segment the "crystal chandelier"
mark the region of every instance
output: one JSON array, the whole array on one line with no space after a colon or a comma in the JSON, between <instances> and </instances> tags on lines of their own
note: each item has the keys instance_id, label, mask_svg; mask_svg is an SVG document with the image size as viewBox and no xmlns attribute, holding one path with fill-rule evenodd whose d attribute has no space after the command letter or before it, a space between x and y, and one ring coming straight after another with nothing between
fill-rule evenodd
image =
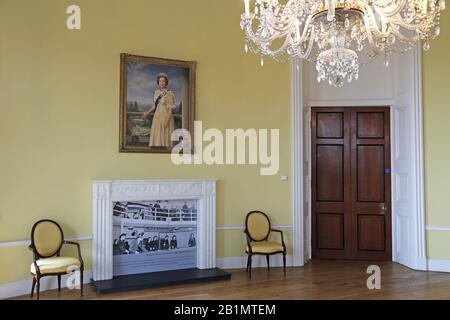
<instances>
[{"instance_id":1,"label":"crystal chandelier","mask_svg":"<svg viewBox=\"0 0 450 320\"><path fill-rule=\"evenodd\" d=\"M245 10L241 17L241 26L245 34L245 52L261 53L261 65L263 65L263 56L269 56L278 61L285 61L290 57L296 59L305 59L316 63L317 81L327 81L330 85L341 87L346 81L350 82L358 77L359 68L363 58L368 62L381 54L384 58L384 64L388 66L388 56L392 53L403 53L414 47L417 42L422 40L424 50L430 49L429 41L440 34L439 20L441 11L445 9L445 0L276 0L255 0L253 13L250 7L250 0L244 0Z\"/></svg>"}]
</instances>

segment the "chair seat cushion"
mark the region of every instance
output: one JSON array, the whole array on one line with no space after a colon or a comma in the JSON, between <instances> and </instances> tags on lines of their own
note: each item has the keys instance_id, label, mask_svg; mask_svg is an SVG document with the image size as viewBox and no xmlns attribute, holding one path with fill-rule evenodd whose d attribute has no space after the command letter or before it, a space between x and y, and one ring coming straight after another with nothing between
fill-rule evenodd
<instances>
[{"instance_id":1,"label":"chair seat cushion","mask_svg":"<svg viewBox=\"0 0 450 320\"><path fill-rule=\"evenodd\" d=\"M43 258L36 261L40 271L40 274L59 273L65 273L72 270L80 268L81 264L79 260L75 258L69 257L52 257L50 258ZM35 266L33 262L31 265L31 273L36 274ZM69 266L71 268L68 270Z\"/></svg>"},{"instance_id":2,"label":"chair seat cushion","mask_svg":"<svg viewBox=\"0 0 450 320\"><path fill-rule=\"evenodd\" d=\"M279 243L272 242L268 241L260 241L256 242L250 242L252 253L267 253L282 252L284 251L283 246ZM249 249L247 245L246 251L249 252Z\"/></svg>"}]
</instances>

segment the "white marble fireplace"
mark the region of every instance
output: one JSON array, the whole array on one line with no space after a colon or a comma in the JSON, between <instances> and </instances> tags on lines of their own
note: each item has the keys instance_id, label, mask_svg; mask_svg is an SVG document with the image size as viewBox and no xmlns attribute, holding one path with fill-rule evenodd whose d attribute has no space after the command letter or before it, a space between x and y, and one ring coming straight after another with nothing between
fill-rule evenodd
<instances>
[{"instance_id":1,"label":"white marble fireplace","mask_svg":"<svg viewBox=\"0 0 450 320\"><path fill-rule=\"evenodd\" d=\"M94 281L108 280L113 278L113 211L114 203L122 201L145 201L168 200L196 200L198 205L197 222L197 269L210 269L216 267L215 239L216 219L216 180L190 180L99 180L93 181L93 254L92 258L93 268L93 277Z\"/></svg>"}]
</instances>

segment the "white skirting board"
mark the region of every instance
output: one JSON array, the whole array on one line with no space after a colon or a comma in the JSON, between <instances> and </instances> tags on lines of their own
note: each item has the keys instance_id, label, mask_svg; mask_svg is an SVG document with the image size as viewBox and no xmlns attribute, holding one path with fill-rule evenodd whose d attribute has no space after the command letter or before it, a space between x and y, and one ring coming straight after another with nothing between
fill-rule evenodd
<instances>
[{"instance_id":1,"label":"white skirting board","mask_svg":"<svg viewBox=\"0 0 450 320\"><path fill-rule=\"evenodd\" d=\"M0 299L4 299L16 297L24 295L28 295L31 293L32 279L31 274L29 279L13 282L2 284L0 284ZM57 276L49 276L47 277L43 277L40 282L40 292L50 290L57 289ZM93 271L89 270L84 271L83 280L84 284L90 283L92 276L92 272ZM61 282L61 287L64 288L66 287L67 279L69 275L63 275ZM36 299L36 291L33 298ZM77 288L73 290L78 290Z\"/></svg>"},{"instance_id":2,"label":"white skirting board","mask_svg":"<svg viewBox=\"0 0 450 320\"><path fill-rule=\"evenodd\" d=\"M445 272L450 272L450 260L430 259L428 259L428 271Z\"/></svg>"},{"instance_id":3,"label":"white skirting board","mask_svg":"<svg viewBox=\"0 0 450 320\"><path fill-rule=\"evenodd\" d=\"M217 268L228 269L246 268L247 260L247 256L234 256L236 257L217 258ZM428 268L422 271L446 272L450 272L450 260L429 259L427 260ZM265 268L267 265L265 256L253 256L252 268L256 268L261 267ZM282 258L281 254L276 256L270 256L270 266L277 267L283 267ZM294 266L292 256L287 256L286 263L287 266Z\"/></svg>"},{"instance_id":4,"label":"white skirting board","mask_svg":"<svg viewBox=\"0 0 450 320\"><path fill-rule=\"evenodd\" d=\"M247 256L237 256L233 257L218 258L216 261L217 268L226 269L233 269L246 268L247 262ZM256 255L252 257L252 268L258 268L262 267L265 268L267 267L266 257L261 255ZM278 255L274 255L270 257L270 267L282 267L283 265L282 254ZM286 266L288 267L293 266L293 256L286 256Z\"/></svg>"}]
</instances>

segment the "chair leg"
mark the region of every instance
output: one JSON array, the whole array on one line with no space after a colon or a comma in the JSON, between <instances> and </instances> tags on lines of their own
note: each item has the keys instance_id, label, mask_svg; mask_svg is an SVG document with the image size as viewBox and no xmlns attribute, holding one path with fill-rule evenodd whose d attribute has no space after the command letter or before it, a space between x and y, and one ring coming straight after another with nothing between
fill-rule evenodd
<instances>
[{"instance_id":1,"label":"chair leg","mask_svg":"<svg viewBox=\"0 0 450 320\"><path fill-rule=\"evenodd\" d=\"M267 265L267 269L270 270L270 256L268 255L266 255Z\"/></svg>"},{"instance_id":2,"label":"chair leg","mask_svg":"<svg viewBox=\"0 0 450 320\"><path fill-rule=\"evenodd\" d=\"M248 273L250 264L250 255L248 255L246 268L246 272Z\"/></svg>"},{"instance_id":3,"label":"chair leg","mask_svg":"<svg viewBox=\"0 0 450 320\"><path fill-rule=\"evenodd\" d=\"M58 290L60 293L61 289L61 275L59 275L57 276L58 280Z\"/></svg>"},{"instance_id":4,"label":"chair leg","mask_svg":"<svg viewBox=\"0 0 450 320\"><path fill-rule=\"evenodd\" d=\"M33 296L36 284L36 277L33 276L32 284L31 295L30 293L30 298L33 298Z\"/></svg>"},{"instance_id":5,"label":"chair leg","mask_svg":"<svg viewBox=\"0 0 450 320\"><path fill-rule=\"evenodd\" d=\"M37 296L37 300L41 299L40 298L40 277L37 277L36 281L37 283L36 282Z\"/></svg>"},{"instance_id":6,"label":"chair leg","mask_svg":"<svg viewBox=\"0 0 450 320\"><path fill-rule=\"evenodd\" d=\"M251 280L252 266L252 255L249 255L249 277Z\"/></svg>"},{"instance_id":7,"label":"chair leg","mask_svg":"<svg viewBox=\"0 0 450 320\"><path fill-rule=\"evenodd\" d=\"M80 269L80 288L81 296L83 296L83 274L84 270L82 269Z\"/></svg>"},{"instance_id":8,"label":"chair leg","mask_svg":"<svg viewBox=\"0 0 450 320\"><path fill-rule=\"evenodd\" d=\"M283 253L283 262L284 276L286 276L286 253Z\"/></svg>"}]
</instances>

